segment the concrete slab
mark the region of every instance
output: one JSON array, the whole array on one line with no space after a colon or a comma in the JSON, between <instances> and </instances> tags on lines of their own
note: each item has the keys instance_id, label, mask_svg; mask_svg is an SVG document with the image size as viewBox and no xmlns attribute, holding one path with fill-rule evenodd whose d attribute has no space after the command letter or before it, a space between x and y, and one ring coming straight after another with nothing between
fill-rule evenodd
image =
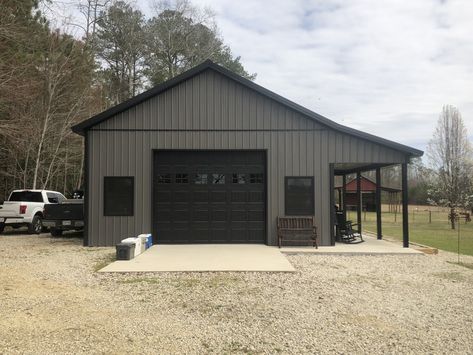
<instances>
[{"instance_id":1,"label":"concrete slab","mask_svg":"<svg viewBox=\"0 0 473 355\"><path fill-rule=\"evenodd\" d=\"M116 261L103 268L98 272L180 272L239 271L285 272L294 272L295 270L288 260L277 248L256 244L188 244L186 245L155 245L137 257L129 261Z\"/></svg>"},{"instance_id":2,"label":"concrete slab","mask_svg":"<svg viewBox=\"0 0 473 355\"><path fill-rule=\"evenodd\" d=\"M349 255L422 255L422 252L411 247L409 248L403 248L401 243L383 240L377 240L373 235L363 234L364 243L352 244L338 243L334 246L321 246L317 249L310 247L284 247L280 249L282 253L293 254L303 253L320 254Z\"/></svg>"}]
</instances>

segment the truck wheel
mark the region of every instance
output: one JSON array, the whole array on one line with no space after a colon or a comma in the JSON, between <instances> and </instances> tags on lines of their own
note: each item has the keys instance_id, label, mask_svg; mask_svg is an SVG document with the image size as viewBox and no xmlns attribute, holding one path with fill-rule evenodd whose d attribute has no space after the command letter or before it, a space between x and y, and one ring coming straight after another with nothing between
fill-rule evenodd
<instances>
[{"instance_id":1,"label":"truck wheel","mask_svg":"<svg viewBox=\"0 0 473 355\"><path fill-rule=\"evenodd\" d=\"M42 220L41 216L37 215L36 214L33 218L33 219L31 224L28 224L28 233L31 234L40 234L42 229Z\"/></svg>"},{"instance_id":2,"label":"truck wheel","mask_svg":"<svg viewBox=\"0 0 473 355\"><path fill-rule=\"evenodd\" d=\"M5 226L5 224L4 223L0 223L0 233L3 233Z\"/></svg>"},{"instance_id":3,"label":"truck wheel","mask_svg":"<svg viewBox=\"0 0 473 355\"><path fill-rule=\"evenodd\" d=\"M62 236L63 232L61 229L51 228L50 231L51 236L56 237Z\"/></svg>"}]
</instances>

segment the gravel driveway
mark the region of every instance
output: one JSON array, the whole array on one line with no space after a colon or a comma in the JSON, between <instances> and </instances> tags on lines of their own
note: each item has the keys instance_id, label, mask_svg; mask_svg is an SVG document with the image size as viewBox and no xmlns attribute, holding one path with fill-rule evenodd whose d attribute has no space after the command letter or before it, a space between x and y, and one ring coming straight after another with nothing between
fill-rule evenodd
<instances>
[{"instance_id":1,"label":"gravel driveway","mask_svg":"<svg viewBox=\"0 0 473 355\"><path fill-rule=\"evenodd\" d=\"M78 238L51 238L47 235L33 236L12 234L0 237L0 353L75 353L216 353L430 353L473 353L473 270L449 263L456 259L452 254L442 253L436 256L357 256L293 255L287 257L298 271L294 273L225 273L135 274L131 275L99 274L94 271L113 256L113 248L84 248Z\"/></svg>"}]
</instances>

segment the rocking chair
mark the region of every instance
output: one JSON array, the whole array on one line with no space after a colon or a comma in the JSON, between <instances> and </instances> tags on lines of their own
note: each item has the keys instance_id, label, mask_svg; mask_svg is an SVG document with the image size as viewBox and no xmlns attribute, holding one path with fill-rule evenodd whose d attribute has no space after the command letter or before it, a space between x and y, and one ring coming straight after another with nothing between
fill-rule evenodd
<instances>
[{"instance_id":1,"label":"rocking chair","mask_svg":"<svg viewBox=\"0 0 473 355\"><path fill-rule=\"evenodd\" d=\"M352 221L347 221L342 211L336 211L336 241L338 242L354 244L365 242L364 241L360 230L354 230L354 227L358 227L358 224L353 224Z\"/></svg>"}]
</instances>

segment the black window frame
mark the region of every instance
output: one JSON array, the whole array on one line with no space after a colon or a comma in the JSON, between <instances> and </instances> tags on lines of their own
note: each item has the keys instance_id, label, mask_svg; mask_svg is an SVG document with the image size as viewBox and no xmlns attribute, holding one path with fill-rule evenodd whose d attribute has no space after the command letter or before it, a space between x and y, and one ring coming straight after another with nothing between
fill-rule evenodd
<instances>
[{"instance_id":1,"label":"black window frame","mask_svg":"<svg viewBox=\"0 0 473 355\"><path fill-rule=\"evenodd\" d=\"M104 203L103 210L104 216L134 216L134 209L135 191L134 176L104 176L103 195L104 199ZM126 212L120 213L112 212L107 210L108 205L107 200L107 181L114 180L119 180L121 179L127 179L131 180L131 201L128 201L128 204L132 207ZM111 201L109 204L114 205L118 202L116 201Z\"/></svg>"},{"instance_id":2,"label":"black window frame","mask_svg":"<svg viewBox=\"0 0 473 355\"><path fill-rule=\"evenodd\" d=\"M285 179L284 186L285 198L284 202L285 214L287 216L314 216L315 214L315 187L314 176L286 176ZM312 204L311 208L311 212L307 213L291 213L289 212L293 212L288 210L288 183L289 179L310 179L311 183L311 200Z\"/></svg>"}]
</instances>

